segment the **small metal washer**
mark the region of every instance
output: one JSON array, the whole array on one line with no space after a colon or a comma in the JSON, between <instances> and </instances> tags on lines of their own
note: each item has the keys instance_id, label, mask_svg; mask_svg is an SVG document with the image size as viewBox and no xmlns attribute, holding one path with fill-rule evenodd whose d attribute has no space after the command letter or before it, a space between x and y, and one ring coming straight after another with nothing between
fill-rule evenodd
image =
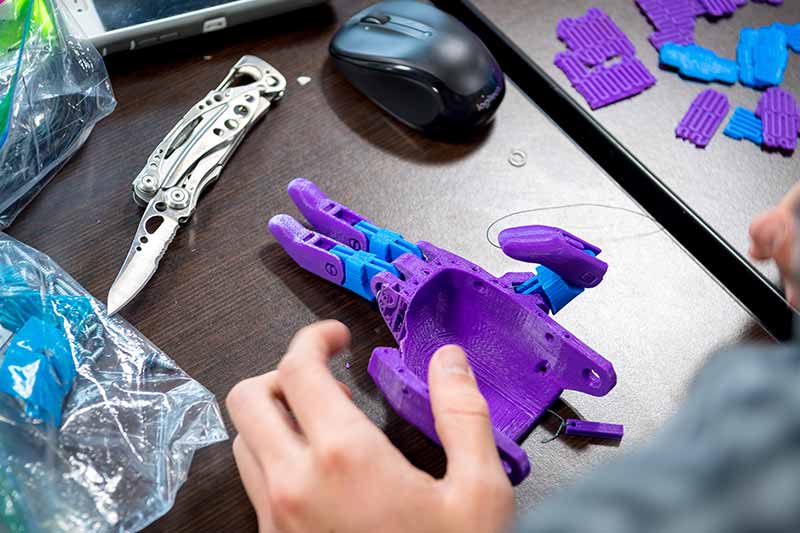
<instances>
[{"instance_id":1,"label":"small metal washer","mask_svg":"<svg viewBox=\"0 0 800 533\"><path fill-rule=\"evenodd\" d=\"M523 167L527 162L527 156L526 152L520 149L513 149L507 161L513 166L516 167Z\"/></svg>"}]
</instances>

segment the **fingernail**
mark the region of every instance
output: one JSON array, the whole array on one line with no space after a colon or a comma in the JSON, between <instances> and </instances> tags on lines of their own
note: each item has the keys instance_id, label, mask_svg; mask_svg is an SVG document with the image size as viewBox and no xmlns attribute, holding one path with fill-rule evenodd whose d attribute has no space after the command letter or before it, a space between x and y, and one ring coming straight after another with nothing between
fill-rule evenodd
<instances>
[{"instance_id":1,"label":"fingernail","mask_svg":"<svg viewBox=\"0 0 800 533\"><path fill-rule=\"evenodd\" d=\"M439 349L436 355L440 365L444 370L450 373L465 374L470 374L471 370L463 351L458 346L448 345Z\"/></svg>"}]
</instances>

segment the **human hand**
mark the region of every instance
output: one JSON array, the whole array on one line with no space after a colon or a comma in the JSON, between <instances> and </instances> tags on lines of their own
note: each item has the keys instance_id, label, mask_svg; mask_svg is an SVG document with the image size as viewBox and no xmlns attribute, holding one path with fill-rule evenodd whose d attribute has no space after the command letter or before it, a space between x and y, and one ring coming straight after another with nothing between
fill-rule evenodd
<instances>
[{"instance_id":1,"label":"human hand","mask_svg":"<svg viewBox=\"0 0 800 533\"><path fill-rule=\"evenodd\" d=\"M349 330L339 322L325 321L306 327L296 335L277 370L239 383L228 395L227 406L239 434L233 442L234 455L246 491L256 511L260 531L285 533L338 532L502 532L510 525L514 507L512 490L496 449L486 401L480 393L463 351L452 345L439 349L430 362L428 379L436 430L448 458L447 475L440 481L412 466L375 425L353 404L347 387L334 379L326 362L349 344Z\"/></svg>"},{"instance_id":2,"label":"human hand","mask_svg":"<svg viewBox=\"0 0 800 533\"><path fill-rule=\"evenodd\" d=\"M796 285L792 262L796 236L795 211L800 205L800 182L798 182L781 201L776 207L756 217L750 226L751 246L749 253L752 258L759 260L774 260L779 269L785 288L786 297L792 307L797 307L800 302L800 294Z\"/></svg>"}]
</instances>

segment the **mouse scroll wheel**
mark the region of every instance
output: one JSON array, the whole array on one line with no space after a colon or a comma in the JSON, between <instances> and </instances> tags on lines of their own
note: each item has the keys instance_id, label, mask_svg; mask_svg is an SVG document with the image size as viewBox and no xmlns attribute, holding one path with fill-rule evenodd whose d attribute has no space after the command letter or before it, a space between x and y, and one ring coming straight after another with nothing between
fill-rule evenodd
<instances>
[{"instance_id":1,"label":"mouse scroll wheel","mask_svg":"<svg viewBox=\"0 0 800 533\"><path fill-rule=\"evenodd\" d=\"M370 15L361 19L361 23L382 25L388 23L391 17L384 15Z\"/></svg>"}]
</instances>

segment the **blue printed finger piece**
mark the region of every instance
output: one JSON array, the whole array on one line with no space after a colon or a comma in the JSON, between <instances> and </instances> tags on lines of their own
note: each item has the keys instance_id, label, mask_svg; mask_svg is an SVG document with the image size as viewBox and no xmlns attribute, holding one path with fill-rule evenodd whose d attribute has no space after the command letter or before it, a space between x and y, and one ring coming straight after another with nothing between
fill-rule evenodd
<instances>
[{"instance_id":1,"label":"blue printed finger piece","mask_svg":"<svg viewBox=\"0 0 800 533\"><path fill-rule=\"evenodd\" d=\"M734 112L723 133L727 136L736 140L746 139L760 146L763 142L762 125L762 121L751 111L745 108L737 107Z\"/></svg>"},{"instance_id":2,"label":"blue printed finger piece","mask_svg":"<svg viewBox=\"0 0 800 533\"><path fill-rule=\"evenodd\" d=\"M64 401L71 389L76 375L75 364L69 342L64 333L52 325L35 318L30 318L25 324L11 339L0 364L0 393L5 393L24 402L26 415L44 421L57 427L61 425L62 412Z\"/></svg>"},{"instance_id":3,"label":"blue printed finger piece","mask_svg":"<svg viewBox=\"0 0 800 533\"><path fill-rule=\"evenodd\" d=\"M743 28L740 33L740 38L737 48L737 60L739 68L739 78L742 84L755 88L760 88L780 85L783 80L784 74L788 64L788 42L787 33L778 28L773 26L759 29Z\"/></svg>"},{"instance_id":4,"label":"blue printed finger piece","mask_svg":"<svg viewBox=\"0 0 800 533\"><path fill-rule=\"evenodd\" d=\"M729 84L736 83L739 76L738 66L735 61L719 57L712 51L694 44L686 45L681 45L673 43L667 43L662 46L659 56L661 64L678 70L680 74L686 77L707 82L717 81Z\"/></svg>"}]
</instances>

